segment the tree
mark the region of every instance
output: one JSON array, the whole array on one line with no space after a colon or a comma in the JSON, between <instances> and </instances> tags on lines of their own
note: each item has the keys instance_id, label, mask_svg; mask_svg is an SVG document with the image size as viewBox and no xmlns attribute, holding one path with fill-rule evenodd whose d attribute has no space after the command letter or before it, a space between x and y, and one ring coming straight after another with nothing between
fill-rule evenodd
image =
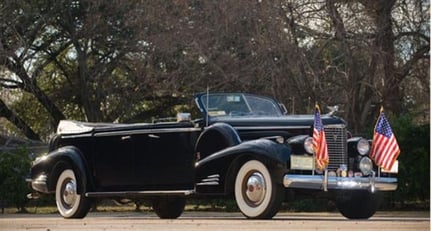
<instances>
[{"instance_id":1,"label":"tree","mask_svg":"<svg viewBox=\"0 0 431 231\"><path fill-rule=\"evenodd\" d=\"M52 123L57 124L60 120L65 118L63 114L42 89L37 84L37 79L41 71L47 63L43 62L39 65L33 67L34 62L38 57L38 51L33 48L38 47L43 48L48 45L41 43L40 37L42 32L47 29L45 22L39 15L33 12L34 8L39 8L39 2L28 3L24 1L5 1L0 4L2 12L0 17L2 36L0 40L0 64L8 71L2 71L2 76L0 79L0 86L7 89L14 88L19 88L25 91L32 93L38 100L50 113L52 117ZM30 66L31 71L28 71L28 66Z\"/></svg>"},{"instance_id":2,"label":"tree","mask_svg":"<svg viewBox=\"0 0 431 231\"><path fill-rule=\"evenodd\" d=\"M134 12L136 3L132 1L128 2L122 2L120 6L112 1L57 1L53 3L49 1L28 2L24 1L7 1L2 3L1 8L4 12L2 27L3 34L0 45L0 63L4 69L0 84L3 89L20 89L32 94L48 112L54 128L60 120L66 118L58 106L65 108L75 108L75 104L81 111L87 121L115 120L115 111L122 111L116 107L124 105L129 100L121 95L125 92L132 92L135 87L133 78L128 79L129 73L133 69L128 62L131 58L132 52L136 53L144 50L135 39L139 22ZM103 114L102 110L111 110Z\"/></svg>"},{"instance_id":3,"label":"tree","mask_svg":"<svg viewBox=\"0 0 431 231\"><path fill-rule=\"evenodd\" d=\"M414 66L428 63L429 41L429 30L423 27L429 19L424 10L430 8L415 1L404 1L399 3L395 1L354 1L328 0L324 3L299 4L301 7L295 7L295 12L302 12L298 9L306 8L302 11L312 15L318 27L312 25L305 28L302 23L297 26L306 35L305 39L317 41L313 43L309 55L314 71L310 73L318 73L322 88L314 88L315 94L320 96L325 102L337 102L342 104L345 112L345 116L355 132L361 132L363 128L372 124L377 111L378 105L385 105L389 111L400 114L405 95L410 93L402 91L402 81L409 78L410 72ZM425 85L427 81L421 80L424 84L425 92L429 96L429 88ZM402 17L408 17L412 22L404 23ZM323 9L327 11L327 17L321 14ZM421 78L426 79L429 74L424 74ZM337 92L336 96L328 93ZM308 22L303 19L296 21ZM302 1L309 3L313 1ZM319 63L318 59L324 61ZM396 13L402 11L402 14Z\"/></svg>"},{"instance_id":4,"label":"tree","mask_svg":"<svg viewBox=\"0 0 431 231\"><path fill-rule=\"evenodd\" d=\"M62 62L56 62L57 69L61 70L61 75L70 83L71 87L77 94L76 102L83 111L87 121L100 121L113 119L110 115L102 112L110 104L109 97L115 97L122 98L118 89L129 91L133 89L133 79L129 79L128 71L130 71L128 63L130 53L140 51L138 36L139 26L138 16L135 11L137 5L132 1L124 1L117 5L114 1L61 1L56 4L55 25L62 40L69 43L67 52L74 57L63 57ZM117 108L110 108L111 112ZM70 64L73 68L67 68Z\"/></svg>"},{"instance_id":5,"label":"tree","mask_svg":"<svg viewBox=\"0 0 431 231\"><path fill-rule=\"evenodd\" d=\"M315 0L239 1L131 1L90 1L86 0L72 1L64 0L53 2L46 0L28 2L19 0L0 3L3 13L0 59L3 70L0 82L2 89L20 89L28 93L22 99L33 96L38 102L30 107L42 107L47 111L52 129L63 117L91 121L144 121L155 115L162 116L173 111L176 100L205 90L209 87L211 91L248 91L276 97L287 105L291 113L309 113L315 100L324 105L339 104L354 133L358 133L373 125L379 105L384 105L387 112L401 113L429 108L429 93L429 14L429 5L422 1ZM4 103L38 132L49 130L38 129L23 110L25 103L16 100Z\"/></svg>"}]
</instances>

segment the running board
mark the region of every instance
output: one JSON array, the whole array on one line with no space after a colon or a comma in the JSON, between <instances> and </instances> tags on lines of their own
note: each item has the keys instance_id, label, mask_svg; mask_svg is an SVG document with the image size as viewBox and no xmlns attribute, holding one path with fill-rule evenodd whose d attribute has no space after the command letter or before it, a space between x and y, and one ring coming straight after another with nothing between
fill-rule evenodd
<instances>
[{"instance_id":1,"label":"running board","mask_svg":"<svg viewBox=\"0 0 431 231\"><path fill-rule=\"evenodd\" d=\"M156 196L168 195L177 196L187 196L195 193L195 190L168 190L166 191L129 191L109 192L89 192L85 193L86 198L87 197L103 197L107 198L112 197L122 197L126 198L133 197Z\"/></svg>"}]
</instances>

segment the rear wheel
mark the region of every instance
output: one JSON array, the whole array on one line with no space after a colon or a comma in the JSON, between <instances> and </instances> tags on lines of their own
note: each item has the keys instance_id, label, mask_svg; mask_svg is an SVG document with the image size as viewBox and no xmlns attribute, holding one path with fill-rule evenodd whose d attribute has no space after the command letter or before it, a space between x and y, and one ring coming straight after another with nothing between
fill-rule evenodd
<instances>
[{"instance_id":1,"label":"rear wheel","mask_svg":"<svg viewBox=\"0 0 431 231\"><path fill-rule=\"evenodd\" d=\"M177 218L181 215L184 210L186 202L186 199L183 197L159 197L152 199L152 206L155 212L159 217L159 218L166 219L173 219Z\"/></svg>"},{"instance_id":2,"label":"rear wheel","mask_svg":"<svg viewBox=\"0 0 431 231\"><path fill-rule=\"evenodd\" d=\"M81 218L85 217L89 210L91 205L90 200L83 195L78 194L77 189L77 184L81 183L77 181L75 174L72 169L65 169L59 176L57 182L55 195L57 208L60 214L65 218Z\"/></svg>"},{"instance_id":3,"label":"rear wheel","mask_svg":"<svg viewBox=\"0 0 431 231\"><path fill-rule=\"evenodd\" d=\"M247 218L260 219L271 219L278 211L282 202L283 196L283 190L282 186L274 181L266 166L258 160L250 160L242 165L237 174L235 182L235 199L238 206L241 211Z\"/></svg>"},{"instance_id":4,"label":"rear wheel","mask_svg":"<svg viewBox=\"0 0 431 231\"><path fill-rule=\"evenodd\" d=\"M336 203L337 207L341 214L347 218L352 219L367 219L374 215L381 203L382 199L382 193L372 193L368 191L362 190L364 191L352 191L340 192L337 194Z\"/></svg>"}]
</instances>

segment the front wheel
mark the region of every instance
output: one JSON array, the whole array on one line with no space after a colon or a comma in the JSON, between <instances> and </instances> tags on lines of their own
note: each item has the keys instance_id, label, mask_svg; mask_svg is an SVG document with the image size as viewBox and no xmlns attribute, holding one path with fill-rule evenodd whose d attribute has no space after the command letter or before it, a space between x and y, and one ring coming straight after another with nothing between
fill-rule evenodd
<instances>
[{"instance_id":1,"label":"front wheel","mask_svg":"<svg viewBox=\"0 0 431 231\"><path fill-rule=\"evenodd\" d=\"M78 183L74 172L70 169L65 169L58 178L56 186L56 190L55 195L57 208L60 214L65 218L81 218L85 217L89 210L91 205L89 198L86 197L77 193L77 185Z\"/></svg>"},{"instance_id":2,"label":"front wheel","mask_svg":"<svg viewBox=\"0 0 431 231\"><path fill-rule=\"evenodd\" d=\"M170 196L172 197L158 197L151 200L153 209L158 216L163 219L173 219L177 218L181 215L184 210L186 202L186 199L183 197L174 197Z\"/></svg>"},{"instance_id":3,"label":"front wheel","mask_svg":"<svg viewBox=\"0 0 431 231\"><path fill-rule=\"evenodd\" d=\"M255 160L250 160L242 165L237 174L235 182L235 199L238 206L241 211L247 218L258 219L270 219L277 213L281 205L283 198L283 190L282 186L274 181L266 166L262 162Z\"/></svg>"},{"instance_id":4,"label":"front wheel","mask_svg":"<svg viewBox=\"0 0 431 231\"><path fill-rule=\"evenodd\" d=\"M381 203L382 199L382 194L377 192L376 193L372 193L368 191L363 190L361 191L353 191L339 192L337 193L336 204L338 209L343 216L350 219L367 219L374 215Z\"/></svg>"}]
</instances>

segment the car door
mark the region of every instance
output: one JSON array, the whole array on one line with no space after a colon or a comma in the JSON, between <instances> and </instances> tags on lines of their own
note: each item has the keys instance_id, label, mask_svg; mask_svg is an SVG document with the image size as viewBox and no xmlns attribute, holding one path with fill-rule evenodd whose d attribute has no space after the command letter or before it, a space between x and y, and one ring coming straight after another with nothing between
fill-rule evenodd
<instances>
[{"instance_id":1,"label":"car door","mask_svg":"<svg viewBox=\"0 0 431 231\"><path fill-rule=\"evenodd\" d=\"M133 190L134 178L134 164L133 147L132 136L113 133L95 134L95 150L96 154L94 175L96 180L95 184L99 186L103 190L108 191Z\"/></svg>"},{"instance_id":2,"label":"car door","mask_svg":"<svg viewBox=\"0 0 431 231\"><path fill-rule=\"evenodd\" d=\"M140 185L145 190L169 190L194 189L194 166L193 139L194 133L173 129L172 130L166 129L162 131L156 129L147 134L134 135L135 168L136 176L136 184Z\"/></svg>"}]
</instances>

